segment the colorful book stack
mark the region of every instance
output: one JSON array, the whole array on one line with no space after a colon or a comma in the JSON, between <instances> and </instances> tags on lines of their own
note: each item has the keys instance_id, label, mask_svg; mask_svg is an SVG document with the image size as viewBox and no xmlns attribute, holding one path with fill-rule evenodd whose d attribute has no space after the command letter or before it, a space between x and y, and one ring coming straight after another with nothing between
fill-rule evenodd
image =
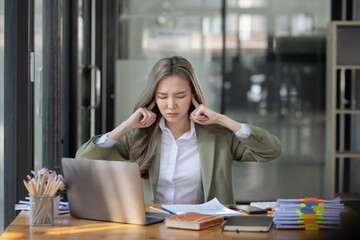
<instances>
[{"instance_id":1,"label":"colorful book stack","mask_svg":"<svg viewBox=\"0 0 360 240\"><path fill-rule=\"evenodd\" d=\"M330 229L341 229L340 213L347 212L343 205L340 201L340 197L332 200L325 200L314 198L306 198L304 199L278 199L274 208L272 209L274 210L273 221L277 229L304 229L309 230Z\"/></svg>"}]
</instances>

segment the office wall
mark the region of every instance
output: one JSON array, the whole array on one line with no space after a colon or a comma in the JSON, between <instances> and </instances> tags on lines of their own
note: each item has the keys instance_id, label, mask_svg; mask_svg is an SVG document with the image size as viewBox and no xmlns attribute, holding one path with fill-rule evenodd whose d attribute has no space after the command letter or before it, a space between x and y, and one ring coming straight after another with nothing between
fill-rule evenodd
<instances>
[{"instance_id":1,"label":"office wall","mask_svg":"<svg viewBox=\"0 0 360 240\"><path fill-rule=\"evenodd\" d=\"M4 229L4 177L3 179L4 173L4 118L4 0L0 0L0 177L0 231L0 235Z\"/></svg>"}]
</instances>

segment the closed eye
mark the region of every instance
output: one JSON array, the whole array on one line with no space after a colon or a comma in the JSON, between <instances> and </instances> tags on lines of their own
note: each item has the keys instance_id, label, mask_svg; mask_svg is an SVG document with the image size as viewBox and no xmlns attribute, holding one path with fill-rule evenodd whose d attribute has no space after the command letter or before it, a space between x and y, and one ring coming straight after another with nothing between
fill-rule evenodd
<instances>
[{"instance_id":1,"label":"closed eye","mask_svg":"<svg viewBox=\"0 0 360 240\"><path fill-rule=\"evenodd\" d=\"M168 94L159 92L158 91L157 96L159 99L166 99L168 96Z\"/></svg>"}]
</instances>

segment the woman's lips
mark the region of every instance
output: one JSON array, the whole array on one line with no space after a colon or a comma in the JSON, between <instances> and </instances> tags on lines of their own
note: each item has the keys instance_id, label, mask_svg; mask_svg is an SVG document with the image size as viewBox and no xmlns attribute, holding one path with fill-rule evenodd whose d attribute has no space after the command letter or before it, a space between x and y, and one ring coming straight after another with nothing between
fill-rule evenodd
<instances>
[{"instance_id":1,"label":"woman's lips","mask_svg":"<svg viewBox=\"0 0 360 240\"><path fill-rule=\"evenodd\" d=\"M175 117L179 114L177 113L168 113L167 115L170 117Z\"/></svg>"}]
</instances>

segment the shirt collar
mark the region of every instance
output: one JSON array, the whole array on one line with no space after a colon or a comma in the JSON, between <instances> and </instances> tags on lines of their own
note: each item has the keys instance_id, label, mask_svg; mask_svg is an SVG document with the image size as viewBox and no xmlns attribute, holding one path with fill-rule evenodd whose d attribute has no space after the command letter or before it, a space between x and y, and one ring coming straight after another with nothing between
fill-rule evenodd
<instances>
[{"instance_id":1,"label":"shirt collar","mask_svg":"<svg viewBox=\"0 0 360 240\"><path fill-rule=\"evenodd\" d=\"M195 133L195 126L194 121L190 119L190 131L182 135L179 139L188 139L192 137L193 137L197 138ZM163 134L166 132L172 135L171 130L165 126L165 121L164 117L161 117L159 124L159 126Z\"/></svg>"}]
</instances>

